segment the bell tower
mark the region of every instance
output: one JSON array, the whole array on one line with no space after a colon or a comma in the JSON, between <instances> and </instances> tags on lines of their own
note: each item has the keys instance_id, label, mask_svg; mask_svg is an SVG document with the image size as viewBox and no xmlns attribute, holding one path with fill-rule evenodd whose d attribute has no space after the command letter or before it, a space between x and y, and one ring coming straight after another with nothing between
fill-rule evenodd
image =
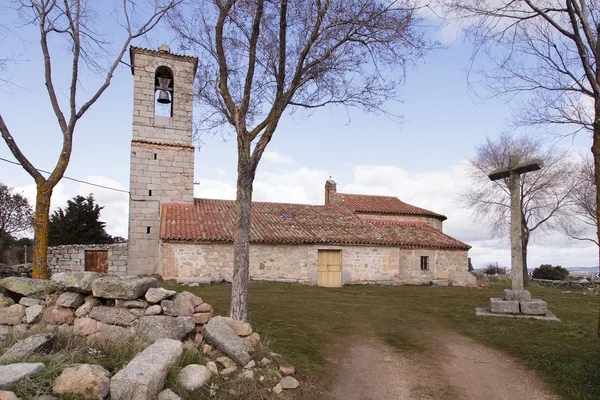
<instances>
[{"instance_id":1,"label":"bell tower","mask_svg":"<svg viewBox=\"0 0 600 400\"><path fill-rule=\"evenodd\" d=\"M130 46L131 68L134 79L133 136L131 144L129 222L128 275L159 273L159 246L160 204L165 203L193 203L194 147L192 143L193 84L198 61L196 57L172 54L169 47L163 44L157 51Z\"/></svg>"}]
</instances>

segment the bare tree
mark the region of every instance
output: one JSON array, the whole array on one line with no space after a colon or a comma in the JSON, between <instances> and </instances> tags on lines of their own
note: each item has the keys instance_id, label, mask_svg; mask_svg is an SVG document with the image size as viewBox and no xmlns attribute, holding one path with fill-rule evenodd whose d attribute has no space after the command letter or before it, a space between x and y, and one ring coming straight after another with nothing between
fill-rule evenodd
<instances>
[{"instance_id":1,"label":"bare tree","mask_svg":"<svg viewBox=\"0 0 600 400\"><path fill-rule=\"evenodd\" d=\"M33 210L26 197L19 193L14 193L13 189L0 182L0 249L2 249L2 241L6 235L12 235L30 230L33 226Z\"/></svg>"},{"instance_id":2,"label":"bare tree","mask_svg":"<svg viewBox=\"0 0 600 400\"><path fill-rule=\"evenodd\" d=\"M575 240L589 241L599 245L597 234L598 227L596 223L596 204L595 200L596 190L596 186L594 180L594 163L591 157L583 156L577 167L575 178L575 183L570 192L571 206L570 218L565 218L562 222L561 226L566 235Z\"/></svg>"},{"instance_id":3,"label":"bare tree","mask_svg":"<svg viewBox=\"0 0 600 400\"><path fill-rule=\"evenodd\" d=\"M284 112L301 108L312 109L329 105L350 106L373 112L382 111L385 102L398 96L398 88L403 81L405 66L421 57L431 46L423 37L414 6L408 0L394 1L372 0L207 0L190 9L179 9L170 15L171 26L179 34L183 47L192 49L200 56L199 75L200 86L197 95L203 128L225 127L234 130L237 138L238 166L234 247L234 261L231 316L244 321L247 317L247 288L249 276L249 242L252 189L256 170L265 149L271 139Z\"/></svg>"},{"instance_id":4,"label":"bare tree","mask_svg":"<svg viewBox=\"0 0 600 400\"><path fill-rule=\"evenodd\" d=\"M559 228L562 222L570 217L572 200L570 195L573 182L574 169L569 161L567 153L550 150L543 151L544 146L542 140L529 137L514 137L508 134L502 134L497 142L487 139L485 144L477 147L475 156L469 160L471 184L460 196L465 208L471 210L478 219L485 222L493 236L505 235L509 232L511 203L510 199L509 178L491 181L488 176L491 171L507 166L509 154L519 155L522 160L542 159L545 167L540 170L521 175L521 204L523 267L523 282L527 284L527 248L533 232Z\"/></svg>"},{"instance_id":5,"label":"bare tree","mask_svg":"<svg viewBox=\"0 0 600 400\"><path fill-rule=\"evenodd\" d=\"M121 17L120 23L124 30L124 39L119 43L114 44L106 41L94 28L94 21L96 14L93 7L95 3L78 0L20 0L20 13L26 25L38 26L43 59L45 84L51 105L62 134L62 148L55 167L47 178L42 175L19 148L5 120L8 116L0 114L0 133L14 156L22 166L35 180L37 191L34 223L33 278L49 279L47 260L49 208L53 189L62 178L70 160L76 124L107 89L118 66L131 41L143 36L157 25L166 12L178 5L183 0L149 0L145 7L142 1L122 0L120 7L115 8L115 13ZM69 62L71 66L67 106L62 105L58 94L60 90L55 85L52 69L55 64ZM102 82L89 98L81 102L77 92L81 84L81 71L86 68L91 69L96 75L102 78ZM61 57L52 57L53 52L49 42L62 39L67 45L71 57L68 61ZM134 22L134 16L144 14L147 10L148 16L138 22ZM101 66L102 54L110 58L108 66ZM110 51L113 47L118 50L112 56Z\"/></svg>"}]
</instances>

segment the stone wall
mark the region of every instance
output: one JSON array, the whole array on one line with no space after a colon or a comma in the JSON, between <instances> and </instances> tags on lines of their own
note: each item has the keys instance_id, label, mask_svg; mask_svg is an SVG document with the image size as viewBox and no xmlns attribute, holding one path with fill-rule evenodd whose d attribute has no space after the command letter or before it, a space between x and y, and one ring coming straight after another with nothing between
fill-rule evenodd
<instances>
[{"instance_id":1,"label":"stone wall","mask_svg":"<svg viewBox=\"0 0 600 400\"><path fill-rule=\"evenodd\" d=\"M364 283L396 285L401 284L427 284L436 280L443 280L458 286L474 285L474 277L467 273L467 251L459 250L410 250L391 247L300 245L260 245L252 244L250 248L250 277L255 280L278 281L317 284L318 250L342 250L342 284L359 284ZM233 261L233 246L229 244L190 244L162 242L161 247L162 275L164 279L187 278L231 278ZM429 256L430 269L426 272L420 269L420 256Z\"/></svg>"},{"instance_id":2,"label":"stone wall","mask_svg":"<svg viewBox=\"0 0 600 400\"><path fill-rule=\"evenodd\" d=\"M48 256L48 265L52 274L57 272L78 271L85 271L85 254L86 250L108 250L108 261L109 265L108 273L118 275L125 275L127 271L128 247L128 243L116 243L114 244L76 245L68 245L49 247Z\"/></svg>"},{"instance_id":3,"label":"stone wall","mask_svg":"<svg viewBox=\"0 0 600 400\"><path fill-rule=\"evenodd\" d=\"M426 216L399 215L397 214L371 214L367 213L357 212L356 214L361 218L377 220L399 221L402 222L425 222L430 226L437 230L442 231L443 227L443 223L440 219L432 217Z\"/></svg>"}]
</instances>

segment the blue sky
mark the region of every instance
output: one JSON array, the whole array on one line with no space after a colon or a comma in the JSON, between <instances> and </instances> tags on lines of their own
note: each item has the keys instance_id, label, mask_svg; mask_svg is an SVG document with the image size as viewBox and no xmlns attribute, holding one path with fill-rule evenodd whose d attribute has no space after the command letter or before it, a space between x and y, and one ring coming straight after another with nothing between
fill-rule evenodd
<instances>
[{"instance_id":1,"label":"blue sky","mask_svg":"<svg viewBox=\"0 0 600 400\"><path fill-rule=\"evenodd\" d=\"M499 100L482 101L469 90L465 75L472 49L470 43L443 36L447 32L432 28L431 35L443 41L446 48L433 52L408 72L401 103L388 105L389 110L404 117L400 124L382 116L372 115L351 109L323 108L309 115L301 113L284 117L262 161L256 178L254 199L322 204L324 182L331 175L337 182L339 191L358 193L396 195L402 200L447 215L444 231L474 246L470 253L476 268L495 261L507 267L510 261L508 240L491 239L486 227L474 221L467 210L460 209L456 201L458 193L467 185L464 168L465 160L487 136L494 138L509 127L511 113L510 106ZM34 30L15 28L15 13L5 10L0 15L0 24L10 27L18 36L9 32L0 37L0 56L15 55L21 61L9 65L2 75L13 84L0 86L0 112L22 150L39 169L51 169L55 165L61 144L61 135L45 91L38 39ZM133 79L127 65L118 68L111 86L77 125L71 162L65 175L121 189L128 189L132 111ZM236 172L235 138L205 135L195 157L196 197L234 198ZM569 241L559 234L540 235L530 246L530 266L549 263L572 267L597 265L597 248L580 242ZM52 207L63 206L73 195L93 192L99 203L105 206L102 215L111 234L123 236L127 235L127 195L91 187L64 180L55 190ZM35 192L32 179L20 167L0 162L0 180L33 198ZM54 46L54 74L62 85L60 92L64 97L68 90L65 79L60 79L70 67L59 46ZM165 41L176 51L176 45L165 28L134 44L154 48ZM581 135L573 141L563 141L558 145L587 152L590 145L587 136ZM81 78L84 89L90 94L100 82L90 73ZM107 12L100 22L108 30L117 27ZM0 158L14 159L3 140L0 144Z\"/></svg>"}]
</instances>

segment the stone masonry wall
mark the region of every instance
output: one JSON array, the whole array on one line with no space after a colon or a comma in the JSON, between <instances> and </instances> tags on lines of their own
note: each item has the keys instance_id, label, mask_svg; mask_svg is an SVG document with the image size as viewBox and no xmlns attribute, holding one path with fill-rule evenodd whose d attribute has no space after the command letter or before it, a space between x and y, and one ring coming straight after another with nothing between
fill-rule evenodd
<instances>
[{"instance_id":1,"label":"stone masonry wall","mask_svg":"<svg viewBox=\"0 0 600 400\"><path fill-rule=\"evenodd\" d=\"M49 247L48 256L48 263L51 273L74 271L85 271L85 250L108 250L108 261L109 265L108 273L118 275L126 275L128 252L128 247L127 243L117 243L113 244L74 245L68 245Z\"/></svg>"},{"instance_id":2,"label":"stone masonry wall","mask_svg":"<svg viewBox=\"0 0 600 400\"><path fill-rule=\"evenodd\" d=\"M377 214L361 213L357 213L358 216L365 219L382 220L403 221L426 222L430 226L437 230L442 231L443 227L443 222L439 219L431 217L423 216L397 215Z\"/></svg>"},{"instance_id":3,"label":"stone masonry wall","mask_svg":"<svg viewBox=\"0 0 600 400\"><path fill-rule=\"evenodd\" d=\"M250 245L250 275L252 279L317 284L318 250L342 250L342 284L372 283L377 284L426 284L435 280L445 280L455 285L466 285L471 283L468 277L467 266L467 251L439 250L408 250L388 247L304 245ZM187 278L206 278L231 277L233 261L233 246L229 244L188 244L163 242L161 246L162 274L164 279ZM430 271L420 271L420 258L423 254L430 257Z\"/></svg>"}]
</instances>

